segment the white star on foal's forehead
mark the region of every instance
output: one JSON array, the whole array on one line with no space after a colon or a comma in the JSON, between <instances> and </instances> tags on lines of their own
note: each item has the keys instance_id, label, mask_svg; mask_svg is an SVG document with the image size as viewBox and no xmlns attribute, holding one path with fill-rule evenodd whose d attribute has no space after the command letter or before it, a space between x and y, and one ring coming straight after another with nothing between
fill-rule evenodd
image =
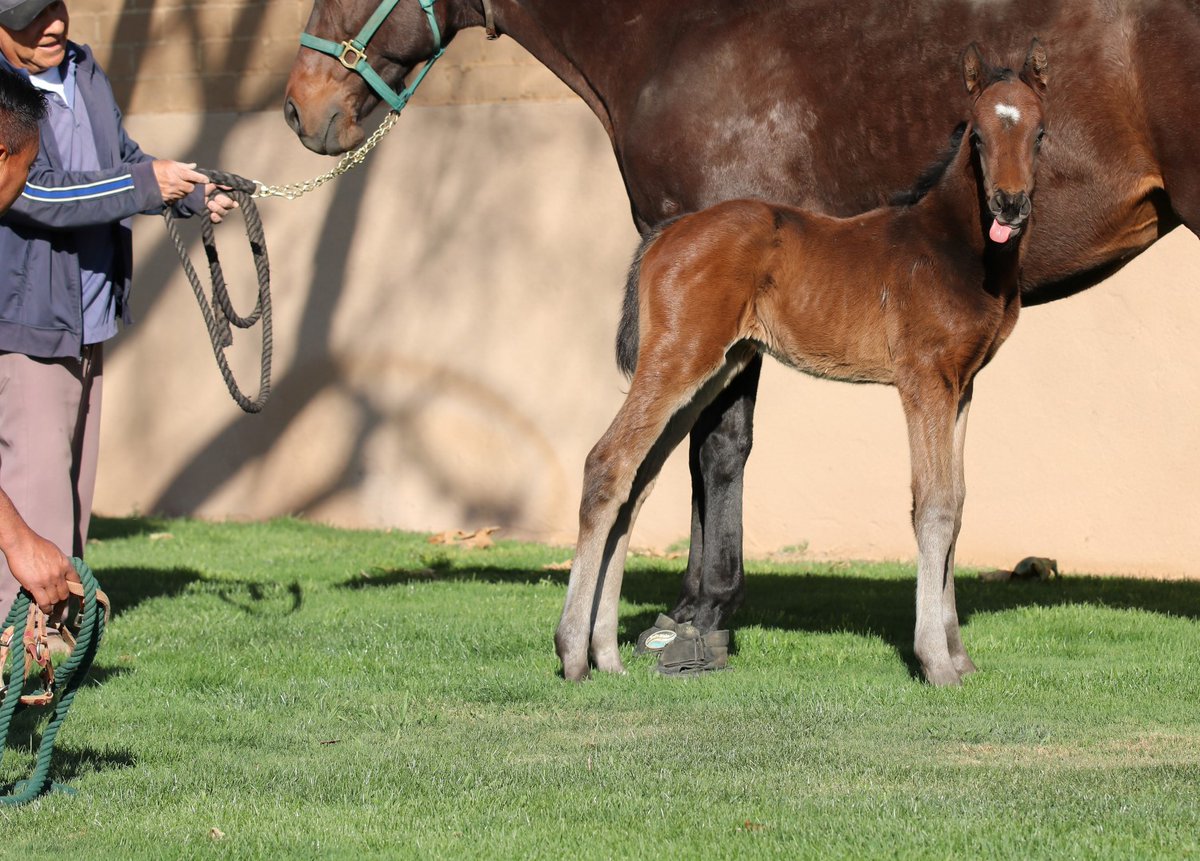
<instances>
[{"instance_id":1,"label":"white star on foal's forehead","mask_svg":"<svg viewBox=\"0 0 1200 861\"><path fill-rule=\"evenodd\" d=\"M995 105L995 113L1002 119L1015 123L1020 121L1021 117L1021 113L1017 108L1007 104L1000 103Z\"/></svg>"}]
</instances>

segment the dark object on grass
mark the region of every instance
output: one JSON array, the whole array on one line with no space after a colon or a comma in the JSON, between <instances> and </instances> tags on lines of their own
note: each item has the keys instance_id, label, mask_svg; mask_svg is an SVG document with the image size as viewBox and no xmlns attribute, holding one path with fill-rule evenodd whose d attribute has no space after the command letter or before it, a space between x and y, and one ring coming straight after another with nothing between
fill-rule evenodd
<instances>
[{"instance_id":1,"label":"dark object on grass","mask_svg":"<svg viewBox=\"0 0 1200 861\"><path fill-rule=\"evenodd\" d=\"M685 623L677 628L675 638L659 651L658 661L655 671L667 676L694 675L727 668L729 649L729 630L712 631L702 636L693 625Z\"/></svg>"},{"instance_id":2,"label":"dark object on grass","mask_svg":"<svg viewBox=\"0 0 1200 861\"><path fill-rule=\"evenodd\" d=\"M1030 556L1023 559L1010 571L998 570L981 574L980 579L987 582L1002 582L1012 580L1033 580L1044 581L1059 577L1058 562L1054 559Z\"/></svg>"}]
</instances>

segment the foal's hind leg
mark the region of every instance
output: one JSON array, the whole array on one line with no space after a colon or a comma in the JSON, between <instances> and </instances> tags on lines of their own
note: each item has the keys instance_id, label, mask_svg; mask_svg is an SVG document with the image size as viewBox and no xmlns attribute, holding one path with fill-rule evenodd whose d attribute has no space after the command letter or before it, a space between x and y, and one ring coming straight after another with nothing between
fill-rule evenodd
<instances>
[{"instance_id":1,"label":"foal's hind leg","mask_svg":"<svg viewBox=\"0 0 1200 861\"><path fill-rule=\"evenodd\" d=\"M665 458L689 430L699 410L713 398L743 366L749 355L743 349L727 360L719 347L714 358L688 363L698 370L673 380L658 372L659 365L642 357L626 399L614 421L587 458L580 514L580 531L563 613L554 639L566 679L577 680L588 676L588 649L599 668L614 671L622 670L616 648L617 607L629 535L637 512Z\"/></svg>"},{"instance_id":2,"label":"foal's hind leg","mask_svg":"<svg viewBox=\"0 0 1200 861\"><path fill-rule=\"evenodd\" d=\"M960 517L960 498L956 491L955 440L960 399L937 374L899 386L908 425L911 455L913 503L913 524L918 546L917 600L914 650L926 679L934 685L960 684L960 672L950 654L944 605L946 591L951 582L956 525Z\"/></svg>"}]
</instances>

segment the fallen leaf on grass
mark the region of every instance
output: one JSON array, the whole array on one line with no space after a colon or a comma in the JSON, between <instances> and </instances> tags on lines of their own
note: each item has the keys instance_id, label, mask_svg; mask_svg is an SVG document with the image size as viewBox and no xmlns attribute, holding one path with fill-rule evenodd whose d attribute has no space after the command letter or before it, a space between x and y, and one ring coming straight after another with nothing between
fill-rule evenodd
<instances>
[{"instance_id":1,"label":"fallen leaf on grass","mask_svg":"<svg viewBox=\"0 0 1200 861\"><path fill-rule=\"evenodd\" d=\"M568 560L561 562L549 563L542 565L542 570L553 571L570 571L571 569L573 560Z\"/></svg>"},{"instance_id":2,"label":"fallen leaf on grass","mask_svg":"<svg viewBox=\"0 0 1200 861\"><path fill-rule=\"evenodd\" d=\"M218 828L214 827L210 829L208 834L209 838L213 840L220 840L225 838L225 833Z\"/></svg>"},{"instance_id":3,"label":"fallen leaf on grass","mask_svg":"<svg viewBox=\"0 0 1200 861\"><path fill-rule=\"evenodd\" d=\"M173 534L166 532L155 532L148 535L148 540L154 541L169 540L174 538Z\"/></svg>"},{"instance_id":4,"label":"fallen leaf on grass","mask_svg":"<svg viewBox=\"0 0 1200 861\"><path fill-rule=\"evenodd\" d=\"M459 546L475 549L485 549L491 547L494 543L490 535L500 530L499 526L493 526L470 532L462 530L452 530L432 535L427 541L431 544L439 544Z\"/></svg>"},{"instance_id":5,"label":"fallen leaf on grass","mask_svg":"<svg viewBox=\"0 0 1200 861\"><path fill-rule=\"evenodd\" d=\"M744 831L760 831L765 830L767 826L762 823L754 822L750 820L745 820L741 827Z\"/></svg>"}]
</instances>

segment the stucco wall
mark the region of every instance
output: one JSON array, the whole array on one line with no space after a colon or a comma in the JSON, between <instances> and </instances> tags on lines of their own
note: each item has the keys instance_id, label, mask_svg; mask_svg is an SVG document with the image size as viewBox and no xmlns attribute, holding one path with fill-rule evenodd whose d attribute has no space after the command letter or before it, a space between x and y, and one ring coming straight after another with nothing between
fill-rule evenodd
<instances>
[{"instance_id":1,"label":"stucco wall","mask_svg":"<svg viewBox=\"0 0 1200 861\"><path fill-rule=\"evenodd\" d=\"M508 534L571 542L584 456L620 403L624 383L613 367L612 343L625 267L636 240L611 150L594 116L512 42L487 43L471 32L459 39L390 137L361 169L301 201L262 203L275 275L275 398L260 416L242 415L222 389L196 308L159 223L144 218L136 234L136 309L142 321L110 347L98 507L103 513L158 512L241 518L293 513L343 524L442 530L501 524ZM979 380L968 442L968 500L959 560L978 565L1007 565L1028 554L1056 556L1068 570L1200 574L1197 393L1200 241L1178 230L1100 289L1024 314L1013 338ZM76 33L97 42L129 110L128 126L146 149L278 183L307 178L331 166L300 148L278 114L283 80L308 3L112 3L92 20L75 0ZM804 545L813 556L912 557L905 430L894 391L809 380L768 363L759 398L756 443L746 482L746 545L753 555ZM633 544L662 547L686 537L689 495L685 464L674 457L638 523ZM245 297L251 271L236 226L220 228L227 267ZM254 381L251 344L237 343L241 375ZM188 35L196 49L171 70L180 34Z\"/></svg>"}]
</instances>

